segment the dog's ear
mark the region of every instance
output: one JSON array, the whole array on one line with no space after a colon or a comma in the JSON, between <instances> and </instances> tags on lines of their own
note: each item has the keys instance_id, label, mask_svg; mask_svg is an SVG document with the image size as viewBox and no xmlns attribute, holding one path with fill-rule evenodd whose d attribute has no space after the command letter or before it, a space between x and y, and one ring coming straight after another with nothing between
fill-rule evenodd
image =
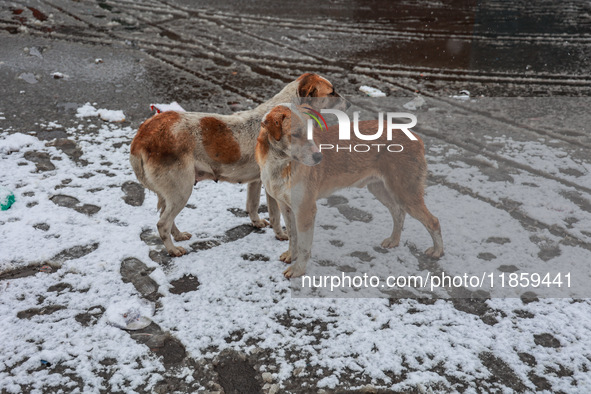
<instances>
[{"instance_id":1,"label":"dog's ear","mask_svg":"<svg viewBox=\"0 0 591 394\"><path fill-rule=\"evenodd\" d=\"M303 97L317 97L318 93L317 88L318 78L317 74L307 73L298 78L299 83L298 88L298 96L302 98Z\"/></svg>"},{"instance_id":2,"label":"dog's ear","mask_svg":"<svg viewBox=\"0 0 591 394\"><path fill-rule=\"evenodd\" d=\"M266 116L264 122L263 120L263 125L267 130L270 136L272 136L275 140L279 141L281 139L283 128L283 120L285 119L286 115L285 111L278 110L274 110Z\"/></svg>"}]
</instances>

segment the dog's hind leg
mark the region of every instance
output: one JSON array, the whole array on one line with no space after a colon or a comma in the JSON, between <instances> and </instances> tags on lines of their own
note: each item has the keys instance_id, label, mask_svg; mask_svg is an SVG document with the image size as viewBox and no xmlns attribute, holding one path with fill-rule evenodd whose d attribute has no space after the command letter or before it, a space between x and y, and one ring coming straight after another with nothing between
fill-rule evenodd
<instances>
[{"instance_id":1,"label":"dog's hind leg","mask_svg":"<svg viewBox=\"0 0 591 394\"><path fill-rule=\"evenodd\" d=\"M260 179L249 183L247 187L247 197L246 210L248 213L254 227L261 228L268 226L269 222L259 217L258 211L260 200L260 196L262 183Z\"/></svg>"},{"instance_id":2,"label":"dog's hind leg","mask_svg":"<svg viewBox=\"0 0 591 394\"><path fill-rule=\"evenodd\" d=\"M181 232L177 227L174 221L171 229L171 233L175 241L182 241L190 239L192 236L190 233L186 232Z\"/></svg>"},{"instance_id":3,"label":"dog's hind leg","mask_svg":"<svg viewBox=\"0 0 591 394\"><path fill-rule=\"evenodd\" d=\"M393 230L391 236L383 240L381 244L382 248L392 248L398 246L405 219L405 212L396 201L394 197L390 195L383 182L376 182L368 185L368 189L389 211L393 220Z\"/></svg>"},{"instance_id":4,"label":"dog's hind leg","mask_svg":"<svg viewBox=\"0 0 591 394\"><path fill-rule=\"evenodd\" d=\"M191 194L194 180L194 175L191 168L175 169L175 175L170 177L163 176L159 179L166 179L166 183L170 179L175 179L176 182L164 185L160 188L159 199L159 207L161 207L161 214L160 219L157 224L159 234L168 252L172 256L181 256L187 252L184 248L175 246L171 239L171 232L176 241L189 239L191 235L187 233L180 232L176 226L174 220L178 214L185 206Z\"/></svg>"},{"instance_id":5,"label":"dog's hind leg","mask_svg":"<svg viewBox=\"0 0 591 394\"><path fill-rule=\"evenodd\" d=\"M438 218L431 214L424 202L422 185L419 186L415 185L398 184L389 178L385 178L385 184L386 188L390 193L398 198L404 210L413 217L421 222L429 232L433 241L433 247L428 248L425 252L426 255L433 258L439 258L444 254L443 243L440 226Z\"/></svg>"}]
</instances>

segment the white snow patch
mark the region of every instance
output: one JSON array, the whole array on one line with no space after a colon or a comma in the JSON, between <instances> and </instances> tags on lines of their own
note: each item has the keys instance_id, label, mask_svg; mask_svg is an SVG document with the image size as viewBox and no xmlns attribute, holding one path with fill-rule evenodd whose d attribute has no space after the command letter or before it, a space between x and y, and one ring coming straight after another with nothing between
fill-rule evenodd
<instances>
[{"instance_id":1,"label":"white snow patch","mask_svg":"<svg viewBox=\"0 0 591 394\"><path fill-rule=\"evenodd\" d=\"M39 141L38 139L32 136L24 134L18 133L2 136L0 134L0 154L9 154L13 152L18 152L23 148L31 145Z\"/></svg>"},{"instance_id":2,"label":"white snow patch","mask_svg":"<svg viewBox=\"0 0 591 394\"><path fill-rule=\"evenodd\" d=\"M306 368L300 376L317 378L316 385L336 389L353 371L380 389L406 391L420 387L454 387L438 370L469 386L469 393L492 375L478 355L490 351L507 364L529 391L536 391L528 376L531 372L548 379L553 391L571 392L574 387L586 392L591 386L591 353L591 299L546 299L526 304L518 298L486 300L498 323L490 326L477 316L457 309L450 300L423 303L415 300L291 298L290 283L280 275L285 265L277 259L287 244L276 241L272 229L254 232L241 239L179 257L166 265L153 262L148 254L162 246L147 246L139 237L145 229L157 230L156 195L148 192L143 206L133 208L123 201L122 183L136 180L128 161L133 128L95 121L99 126L83 124L66 130L82 149L86 166L75 163L61 151L29 135L0 132L0 169L2 186L20 194L11 209L0 214L0 272L50 261L63 250L76 246L98 243L97 249L82 257L63 261L50 273L40 272L30 277L0 280L0 330L3 334L0 356L0 380L7 391L21 392L29 385L40 392L52 385L77 385L71 378L40 366L41 359L64 366L84 383L79 392L97 392L109 385L112 390L132 392L145 383L148 391L157 383L164 368L148 347L133 340L128 333L107 323L111 320L126 322L119 317L140 297L132 284L121 281L121 261L133 256L155 270L150 274L163 292L171 281L193 274L200 282L197 290L179 294L162 294L160 309L148 317L183 343L189 355L197 360L211 360L222 350L231 348L248 353L260 348L273 357L263 361L277 372L277 383L285 386L295 368ZM505 210L439 184L426 189L426 204L441 222L446 254L437 264L446 270L479 268L484 262L476 256L483 251L494 255L496 266L526 263L532 266L539 262L540 247L531 240L535 236L559 244L561 254L548 262L565 265L573 261L591 261L591 252L568 244L550 232L526 229ZM389 259L397 273L420 272L416 249L423 250L431 244L430 236L417 221L407 216L400 246L381 255L374 249L393 227L386 207L374 210L372 223L350 222L321 199L318 210L315 243L308 273L322 272L322 261L345 261L359 273L373 271L372 263L351 258L351 251L364 251L372 257ZM566 188L557 182L518 170L511 172L512 182L492 182L477 166L457 167L429 156L430 172L497 202L508 199L520 202L519 210L547 224L562 223L570 216L580 219L568 230L589 242L591 215L561 195ZM245 185L199 182L189 201L196 209L185 208L175 221L180 229L194 234L191 240L176 243L188 249L193 242L217 239L231 228L249 223L247 218L234 216L227 208L243 207L246 197ZM503 155L519 155L525 163L550 171L573 163L570 159L539 144L510 141ZM51 202L55 194L65 194L102 209L91 217ZM49 154L56 168L51 174L35 172L35 164L23 159L25 146ZM29 319L16 317L19 311L61 304L68 308ZM355 208L369 210L362 190L339 192ZM74 319L77 314L100 312L99 305L108 311L93 325L84 326ZM561 343L560 349L536 345L534 335L548 333ZM107 358L118 359L112 375L96 373L105 369L99 362ZM531 368L520 360L518 353L534 355L537 364ZM72 291L48 292L49 285L69 283ZM349 233L351 245L333 246L328 241L343 238ZM263 254L269 261L247 261L242 254ZM511 242L500 244L487 241L492 237L509 237ZM478 160L496 168L496 162L477 156ZM459 149L444 150L449 155L463 155ZM243 337L227 342L237 330ZM33 227L41 222L48 226L47 231ZM558 374L561 365L573 374ZM99 110L87 103L85 113ZM305 390L317 392L317 387L306 386ZM484 391L505 389L484 387Z\"/></svg>"},{"instance_id":3,"label":"white snow patch","mask_svg":"<svg viewBox=\"0 0 591 394\"><path fill-rule=\"evenodd\" d=\"M158 114L159 113L168 111L187 112L175 101L174 101L169 104L151 104L150 106L150 110L152 111L156 110Z\"/></svg>"},{"instance_id":4,"label":"white snow patch","mask_svg":"<svg viewBox=\"0 0 591 394\"><path fill-rule=\"evenodd\" d=\"M102 120L112 122L122 122L126 119L123 111L119 110L97 109L92 105L90 103L86 103L85 105L77 109L76 117L83 118L88 117L92 117L99 116Z\"/></svg>"},{"instance_id":5,"label":"white snow patch","mask_svg":"<svg viewBox=\"0 0 591 394\"><path fill-rule=\"evenodd\" d=\"M55 79L60 79L67 78L70 77L66 74L59 72L55 72L50 75Z\"/></svg>"},{"instance_id":6,"label":"white snow patch","mask_svg":"<svg viewBox=\"0 0 591 394\"><path fill-rule=\"evenodd\" d=\"M326 387L332 389L336 388L339 383L339 381L338 377L337 377L333 375L321 379L318 383L318 387L322 388Z\"/></svg>"},{"instance_id":7,"label":"white snow patch","mask_svg":"<svg viewBox=\"0 0 591 394\"><path fill-rule=\"evenodd\" d=\"M126 297L118 299L111 300L111 304L107 308L105 312L105 317L108 323L113 326L124 329L135 330L148 326L151 322L150 318L154 315L154 304L142 299L135 297L130 298Z\"/></svg>"},{"instance_id":8,"label":"white snow patch","mask_svg":"<svg viewBox=\"0 0 591 394\"><path fill-rule=\"evenodd\" d=\"M385 97L386 95L385 93L378 89L373 87L367 86L364 85L359 88L360 91L371 97Z\"/></svg>"},{"instance_id":9,"label":"white snow patch","mask_svg":"<svg viewBox=\"0 0 591 394\"><path fill-rule=\"evenodd\" d=\"M466 90L461 90L459 94L457 95L453 95L450 97L458 100L465 101L466 101L470 99L470 92Z\"/></svg>"},{"instance_id":10,"label":"white snow patch","mask_svg":"<svg viewBox=\"0 0 591 394\"><path fill-rule=\"evenodd\" d=\"M414 111L423 107L426 103L425 99L421 96L417 96L412 100L403 105L404 108L411 111Z\"/></svg>"}]
</instances>

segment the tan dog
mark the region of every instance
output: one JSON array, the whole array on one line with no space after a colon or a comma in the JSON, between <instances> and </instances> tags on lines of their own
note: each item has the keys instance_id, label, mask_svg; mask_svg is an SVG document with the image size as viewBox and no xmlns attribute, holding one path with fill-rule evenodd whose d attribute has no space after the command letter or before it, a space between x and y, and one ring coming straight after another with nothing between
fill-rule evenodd
<instances>
[{"instance_id":1,"label":"tan dog","mask_svg":"<svg viewBox=\"0 0 591 394\"><path fill-rule=\"evenodd\" d=\"M254 226L260 228L270 224L258 216L261 185L259 168L254 158L254 150L261 120L266 112L282 102L292 102L305 97L339 97L330 82L315 74L307 73L290 83L276 96L252 110L239 112L229 115L188 112L181 113L170 111L157 114L142 124L132 142L130 150L130 162L139 181L158 195L158 208L161 212L157 227L161 238L170 256L181 256L187 252L184 248L175 246L171 239L171 233L176 241L188 240L192 234L179 231L173 220L185 206L196 183L203 180L226 181L236 183L248 183L246 209ZM270 222L278 239L288 239L280 224L280 212L276 202L267 195Z\"/></svg>"},{"instance_id":2,"label":"tan dog","mask_svg":"<svg viewBox=\"0 0 591 394\"><path fill-rule=\"evenodd\" d=\"M264 118L256 146L255 157L261 169L261 178L268 194L277 200L286 221L289 238L289 250L280 256L281 260L294 263L283 272L287 278L303 275L310 257L316 210L316 200L328 196L338 189L354 186L365 187L390 211L394 222L392 234L381 243L382 247L389 248L398 246L406 212L420 221L430 233L434 245L426 250L425 254L436 259L443 255L443 243L438 219L431 214L424 204L423 194L427 167L422 140L417 136L417 141L410 141L403 133L393 133L393 141L387 141L385 136L373 142L378 143L404 145L401 152L384 152L373 154L330 150L320 153L317 147L321 144L335 144L338 140L338 126L330 126L327 131L314 132L314 141L308 140L305 126L307 120L297 111L291 111L286 105L280 105L271 110ZM359 130L364 134L374 134L378 127L378 120L359 122ZM365 142L351 136L351 143Z\"/></svg>"}]
</instances>

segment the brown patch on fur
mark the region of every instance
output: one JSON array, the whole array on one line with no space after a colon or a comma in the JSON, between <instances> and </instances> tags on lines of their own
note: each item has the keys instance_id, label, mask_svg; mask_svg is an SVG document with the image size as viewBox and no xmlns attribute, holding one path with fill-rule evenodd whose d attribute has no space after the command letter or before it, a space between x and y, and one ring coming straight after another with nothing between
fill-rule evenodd
<instances>
[{"instance_id":1,"label":"brown patch on fur","mask_svg":"<svg viewBox=\"0 0 591 394\"><path fill-rule=\"evenodd\" d=\"M291 112L287 107L283 106L278 106L272 109L265 118L263 122L263 127L267 129L267 131L274 139L278 141L281 139L283 127L283 122L286 117L290 118Z\"/></svg>"},{"instance_id":2,"label":"brown patch on fur","mask_svg":"<svg viewBox=\"0 0 591 394\"><path fill-rule=\"evenodd\" d=\"M144 155L148 163L153 162L177 161L187 153L193 150L195 143L193 136L187 131L181 129L176 131L174 129L181 119L181 115L173 111L167 111L156 115L145 121L140 127L131 144L130 151L131 155L138 156Z\"/></svg>"},{"instance_id":3,"label":"brown patch on fur","mask_svg":"<svg viewBox=\"0 0 591 394\"><path fill-rule=\"evenodd\" d=\"M318 88L319 84L324 81L316 74L310 73L306 73L298 78L299 83L298 88L298 93L299 97L318 97Z\"/></svg>"},{"instance_id":4,"label":"brown patch on fur","mask_svg":"<svg viewBox=\"0 0 591 394\"><path fill-rule=\"evenodd\" d=\"M238 142L235 138L232 131L225 123L214 117L205 117L200 120L200 124L202 131L202 142L205 150L211 159L223 164L230 164L239 160L241 156L240 146Z\"/></svg>"},{"instance_id":5,"label":"brown patch on fur","mask_svg":"<svg viewBox=\"0 0 591 394\"><path fill-rule=\"evenodd\" d=\"M322 108L324 104L314 103L310 100L313 98L324 98L326 97L341 98L335 91L333 85L327 80L316 74L310 73L306 73L299 77L297 81L299 82L298 87L298 95L301 104L313 104ZM332 107L335 103L327 103L325 107Z\"/></svg>"},{"instance_id":6,"label":"brown patch on fur","mask_svg":"<svg viewBox=\"0 0 591 394\"><path fill-rule=\"evenodd\" d=\"M268 113L261 124L260 134L257 138L257 143L255 147L255 160L261 165L265 162L269 149L269 138L272 137L277 141L281 139L283 127L283 122L286 116L290 116L290 111L287 107L281 106L277 106Z\"/></svg>"},{"instance_id":7,"label":"brown patch on fur","mask_svg":"<svg viewBox=\"0 0 591 394\"><path fill-rule=\"evenodd\" d=\"M263 126L257 138L257 143L255 147L255 159L259 165L263 165L265 163L269 148L268 133L265 127Z\"/></svg>"}]
</instances>

